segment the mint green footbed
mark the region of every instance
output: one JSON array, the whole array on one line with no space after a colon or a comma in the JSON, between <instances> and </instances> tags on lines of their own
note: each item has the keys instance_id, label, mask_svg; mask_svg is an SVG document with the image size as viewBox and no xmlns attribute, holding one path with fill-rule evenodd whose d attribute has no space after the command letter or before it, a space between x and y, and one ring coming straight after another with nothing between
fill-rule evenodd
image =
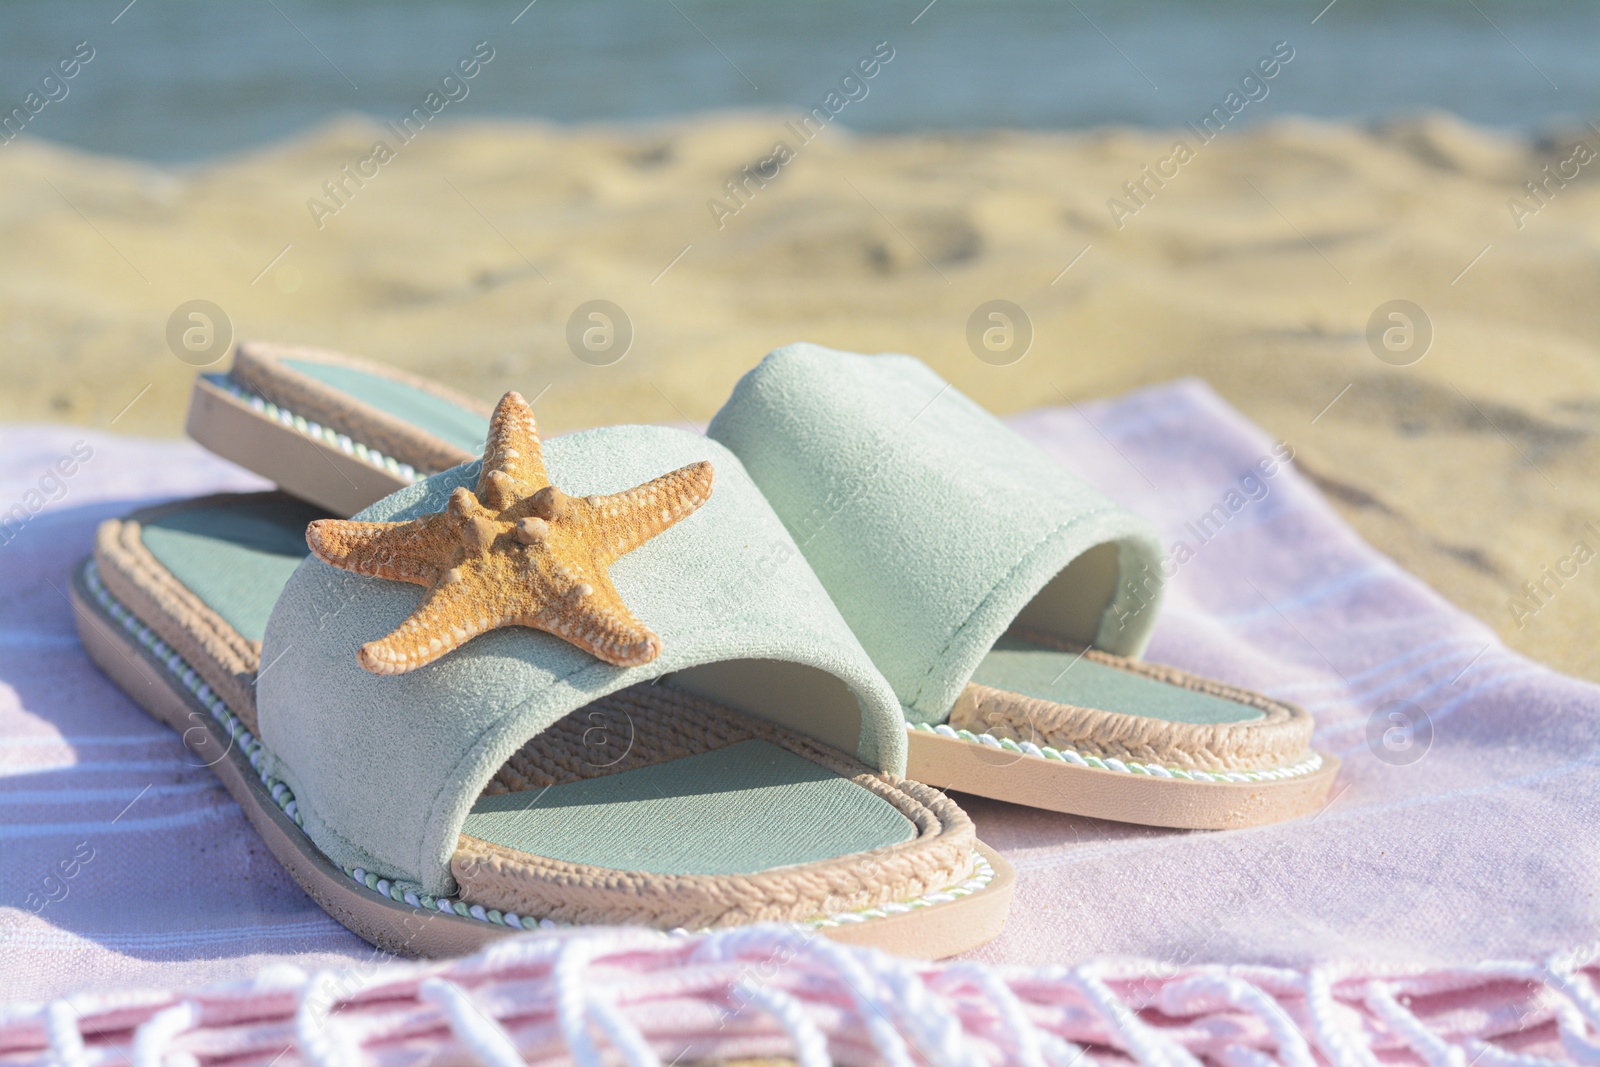
<instances>
[{"instance_id":1,"label":"mint green footbed","mask_svg":"<svg viewBox=\"0 0 1600 1067\"><path fill-rule=\"evenodd\" d=\"M275 494L258 500L178 511L142 525L141 542L163 566L247 640L261 642L271 610L286 581L308 553L303 530L310 521L328 516L325 511Z\"/></svg>"},{"instance_id":2,"label":"mint green footbed","mask_svg":"<svg viewBox=\"0 0 1600 1067\"><path fill-rule=\"evenodd\" d=\"M724 875L753 873L777 867L856 853L912 839L914 826L891 805L846 778L767 741L751 740L691 756L622 773L553 786L546 789L480 798L466 819L463 834L553 859L656 874Z\"/></svg>"},{"instance_id":3,"label":"mint green footbed","mask_svg":"<svg viewBox=\"0 0 1600 1067\"><path fill-rule=\"evenodd\" d=\"M445 399L403 383L343 365L296 359L283 359L283 365L421 429L474 455L481 453L487 432L488 420Z\"/></svg>"},{"instance_id":4,"label":"mint green footbed","mask_svg":"<svg viewBox=\"0 0 1600 1067\"><path fill-rule=\"evenodd\" d=\"M1075 655L1004 635L976 668L972 680L979 684L1058 703L1183 723L1207 724L1253 721L1263 718L1263 712L1250 706L1147 678Z\"/></svg>"},{"instance_id":5,"label":"mint green footbed","mask_svg":"<svg viewBox=\"0 0 1600 1067\"><path fill-rule=\"evenodd\" d=\"M479 799L465 823L465 834L555 860L658 874L738 874L845 856L910 840L916 834L912 823L888 802L836 773L765 741L747 741L679 760L552 787ZM261 500L187 510L142 525L144 546L179 580L247 638L260 641L270 610L293 570L307 554L304 526L325 513L272 496Z\"/></svg>"}]
</instances>

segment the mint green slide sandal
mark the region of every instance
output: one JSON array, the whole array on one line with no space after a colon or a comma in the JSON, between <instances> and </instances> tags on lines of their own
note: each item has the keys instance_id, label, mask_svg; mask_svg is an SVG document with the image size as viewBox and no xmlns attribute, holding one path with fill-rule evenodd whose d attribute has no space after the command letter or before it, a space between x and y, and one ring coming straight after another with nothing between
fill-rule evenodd
<instances>
[{"instance_id":1,"label":"mint green slide sandal","mask_svg":"<svg viewBox=\"0 0 1600 1067\"><path fill-rule=\"evenodd\" d=\"M156 717L176 729L230 790L276 857L331 915L368 940L399 953L434 956L468 951L499 935L571 922L700 929L764 921L803 922L834 938L932 958L967 950L997 935L1007 915L1013 875L953 801L904 776L907 737L897 700L734 455L699 435L658 427L612 427L539 443L523 404L523 437L496 429L484 459L417 482L343 523L284 493L232 494L162 505L105 523L72 588L83 643L99 667ZM378 671L361 652L410 633L427 656L403 671ZM548 614L473 621L502 611L502 595L550 594ZM653 642L608 644L603 620L649 627ZM643 517L632 540L616 515ZM672 495L673 466L693 497Z\"/></svg>"},{"instance_id":2,"label":"mint green slide sandal","mask_svg":"<svg viewBox=\"0 0 1600 1067\"><path fill-rule=\"evenodd\" d=\"M325 349L260 342L240 342L228 374L200 374L192 391L185 431L208 450L272 480L295 496L318 504L337 516L348 516L425 477L477 459L481 454L491 406L421 377Z\"/></svg>"},{"instance_id":3,"label":"mint green slide sandal","mask_svg":"<svg viewBox=\"0 0 1600 1067\"><path fill-rule=\"evenodd\" d=\"M1158 609L1160 544L1150 524L1083 483L911 356L862 356L798 343L773 352L741 380L707 432L740 457L877 665L893 685L910 728L910 774L943 787L1047 809L1152 825L1216 829L1270 822L1303 814L1321 806L1337 762L1308 748L1313 723L1305 710L1234 686L1139 661Z\"/></svg>"},{"instance_id":4,"label":"mint green slide sandal","mask_svg":"<svg viewBox=\"0 0 1600 1067\"><path fill-rule=\"evenodd\" d=\"M1316 811L1329 791L1338 761L1309 748L1312 721L1302 709L1238 687L1139 661L1159 607L1159 543L1150 525L1081 482L910 356L860 356L800 343L774 352L742 380L708 432L739 456L874 662L892 683L909 732L910 773L922 782L1045 809L1151 825L1220 829L1271 822ZM240 346L231 374L198 382L189 425L196 439L338 513L348 513L438 464L465 456L486 425L477 403L400 372L319 350L249 343Z\"/></svg>"}]
</instances>

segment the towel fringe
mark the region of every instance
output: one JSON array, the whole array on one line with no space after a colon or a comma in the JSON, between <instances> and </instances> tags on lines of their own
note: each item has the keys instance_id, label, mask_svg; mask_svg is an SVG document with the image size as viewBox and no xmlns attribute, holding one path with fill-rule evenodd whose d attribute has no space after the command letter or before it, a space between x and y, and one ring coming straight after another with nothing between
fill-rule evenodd
<instances>
[{"instance_id":1,"label":"towel fringe","mask_svg":"<svg viewBox=\"0 0 1600 1067\"><path fill-rule=\"evenodd\" d=\"M811 1067L839 1062L960 1067L1078 1065L1121 1060L1156 1067L1256 1067L1373 1066L1403 1062L1429 1067L1551 1067L1559 1063L1600 1064L1600 1007L1594 946L1537 963L1493 962L1457 968L1315 968L1305 971L1251 965L1178 968L1149 960L1112 960L1038 969L916 962L839 944L806 927L766 925L690 936L621 929L575 929L504 940L470 958L410 964L381 957L312 974L277 963L253 979L182 992L83 993L48 1003L0 1007L0 1063L116 1067L387 1064L425 1059L502 1066L517 1062L652 1067L677 1061L782 1056Z\"/></svg>"}]
</instances>

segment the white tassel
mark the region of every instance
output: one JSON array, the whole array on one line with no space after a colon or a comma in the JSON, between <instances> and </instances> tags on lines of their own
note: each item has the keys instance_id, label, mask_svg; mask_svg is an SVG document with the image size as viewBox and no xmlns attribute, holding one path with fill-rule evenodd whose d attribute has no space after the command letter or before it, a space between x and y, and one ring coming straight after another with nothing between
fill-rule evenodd
<instances>
[{"instance_id":1,"label":"white tassel","mask_svg":"<svg viewBox=\"0 0 1600 1067\"><path fill-rule=\"evenodd\" d=\"M442 1009L452 1032L484 1067L524 1067L525 1062L511 1037L500 1024L475 1004L464 990L443 978L434 977L424 980L417 991L420 999Z\"/></svg>"},{"instance_id":2,"label":"white tassel","mask_svg":"<svg viewBox=\"0 0 1600 1067\"><path fill-rule=\"evenodd\" d=\"M199 1062L191 1055L169 1055L168 1047L173 1038L191 1029L200 1021L199 1007L191 1001L185 1001L156 1013L136 1029L132 1057L134 1067L184 1067Z\"/></svg>"}]
</instances>

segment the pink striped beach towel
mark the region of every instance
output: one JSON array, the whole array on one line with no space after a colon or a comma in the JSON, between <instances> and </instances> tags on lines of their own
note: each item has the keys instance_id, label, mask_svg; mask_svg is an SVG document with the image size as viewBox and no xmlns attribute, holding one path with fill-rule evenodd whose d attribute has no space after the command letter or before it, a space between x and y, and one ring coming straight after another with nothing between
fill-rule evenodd
<instances>
[{"instance_id":1,"label":"pink striped beach towel","mask_svg":"<svg viewBox=\"0 0 1600 1067\"><path fill-rule=\"evenodd\" d=\"M1007 1060L1006 1034L1034 1033L1032 1048L1053 1059L1071 1044L1112 1047L1141 1060L1183 1063L1196 1054L1242 1064L1295 1058L1289 1031L1327 1060L1368 1064L1392 1051L1450 1064L1530 1052L1591 1058L1600 1005L1586 971L1597 929L1600 690L1525 660L1354 536L1291 465L1263 478L1255 467L1276 445L1199 383L1186 380L1106 402L1028 412L1012 424L1106 492L1155 519L1172 549L1168 603L1149 657L1250 685L1306 705L1318 719L1316 745L1346 761L1329 808L1311 820L1238 832L1191 833L1094 822L964 797L981 833L1019 869L1011 925L973 959L1001 969L911 966L807 945L786 978L752 982L769 1045L805 1038L844 1061L897 1058L877 1019L920 1042L942 1040L926 1009ZM313 975L338 966L400 983L376 1000L410 1021L371 1031L415 1058L433 1042L511 1041L530 1055L584 1055L564 1025L674 1055L654 1029L678 1011L726 1011L733 982L687 980L719 952L771 953L773 930L713 947L610 933L581 936L584 981L563 985L555 948L451 971L429 985L410 964L395 973L309 901L274 862L211 775L92 668L77 645L65 592L69 568L88 551L96 522L157 499L260 484L187 443L144 441L58 426L0 429L0 864L0 1001L17 1002L0 1021L0 1055L33 1056L70 1036L43 1003L70 993L85 1012L104 1008L94 991L140 989L100 1031L132 1041L130 1026L164 1012L163 1033L194 1043L251 1017L291 1031ZM452 990L483 988L468 998L502 1030L476 1032ZM233 982L179 1017L186 990ZM1518 1033L1480 1051L1472 1041Z\"/></svg>"}]
</instances>

